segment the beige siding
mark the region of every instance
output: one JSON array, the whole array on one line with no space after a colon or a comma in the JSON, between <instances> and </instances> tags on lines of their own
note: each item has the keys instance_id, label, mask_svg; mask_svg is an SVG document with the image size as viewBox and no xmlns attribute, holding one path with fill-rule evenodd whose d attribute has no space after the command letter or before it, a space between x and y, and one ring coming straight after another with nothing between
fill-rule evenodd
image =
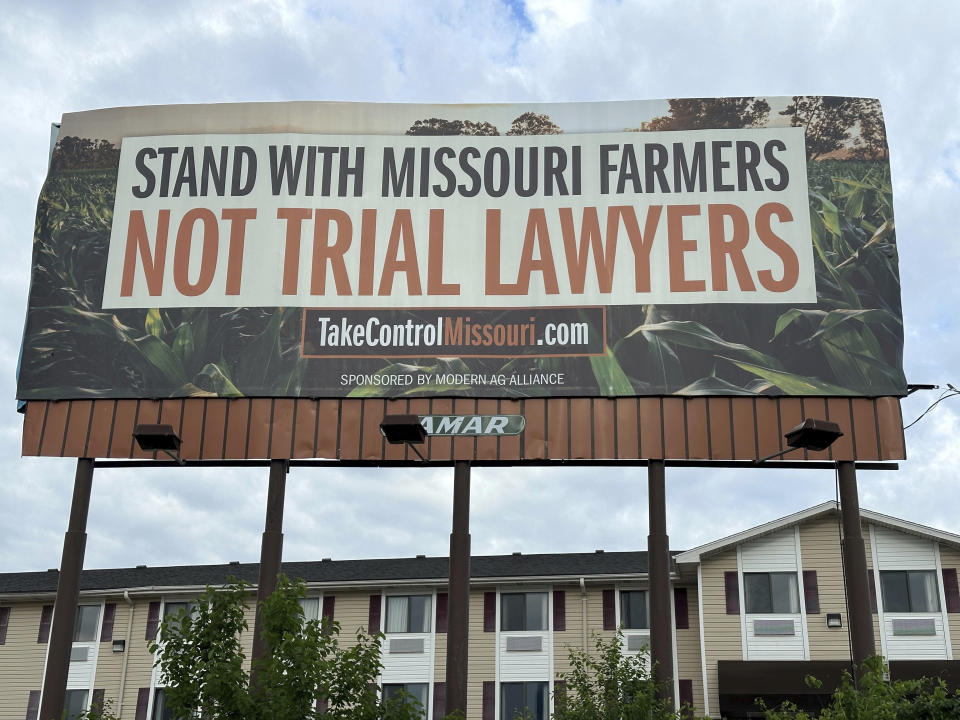
<instances>
[{"instance_id":1,"label":"beige siding","mask_svg":"<svg viewBox=\"0 0 960 720\"><path fill-rule=\"evenodd\" d=\"M116 712L120 707L119 696L121 675L124 662L127 656L127 652L119 653L112 653L112 642L100 642L96 673L93 687L105 690L105 700L111 702ZM116 607L113 630L112 640L125 640L129 621L129 606L122 598L108 597L105 603L114 603Z\"/></svg>"},{"instance_id":2,"label":"beige siding","mask_svg":"<svg viewBox=\"0 0 960 720\"><path fill-rule=\"evenodd\" d=\"M799 526L803 570L816 570L821 614L807 614L807 625L811 660L848 660L850 656L846 602L838 525L838 517L822 518ZM840 613L844 619L843 628L826 628L825 613Z\"/></svg>"},{"instance_id":3,"label":"beige siding","mask_svg":"<svg viewBox=\"0 0 960 720\"><path fill-rule=\"evenodd\" d=\"M960 574L960 549L940 543L940 556L941 568L946 569L951 568L956 569ZM960 658L960 613L947 613L952 652L954 659Z\"/></svg>"},{"instance_id":4,"label":"beige siding","mask_svg":"<svg viewBox=\"0 0 960 720\"><path fill-rule=\"evenodd\" d=\"M160 596L135 598L134 615L130 642L124 654L127 655L127 672L124 696L122 700L122 718L134 718L138 693L139 688L149 688L151 680L153 663L153 656L147 649L150 642L145 637L150 601L160 601Z\"/></svg>"},{"instance_id":5,"label":"beige siding","mask_svg":"<svg viewBox=\"0 0 960 720\"><path fill-rule=\"evenodd\" d=\"M5 604L10 609L6 641L0 648L0 718L25 718L30 690L39 690L41 686L47 645L37 643L42 607L43 603L25 603Z\"/></svg>"},{"instance_id":6,"label":"beige siding","mask_svg":"<svg viewBox=\"0 0 960 720\"><path fill-rule=\"evenodd\" d=\"M358 631L367 632L369 623L369 601L370 595L379 594L380 590L376 588L371 588L362 592L356 592L336 591L332 592L336 599L334 605L334 620L340 624L340 641L346 648L356 644L356 636Z\"/></svg>"},{"instance_id":7,"label":"beige siding","mask_svg":"<svg viewBox=\"0 0 960 720\"><path fill-rule=\"evenodd\" d=\"M482 685L484 681L494 681L496 677L495 662L496 655L495 632L483 632L484 591L471 591L470 600L469 625L469 649L467 713L467 720L482 720Z\"/></svg>"},{"instance_id":8,"label":"beige siding","mask_svg":"<svg viewBox=\"0 0 960 720\"><path fill-rule=\"evenodd\" d=\"M740 615L727 615L724 579L724 571L737 571L736 549L731 549L702 561L703 607L706 663L710 710L713 717L719 717L719 700L717 678L717 660L743 660L742 651Z\"/></svg>"},{"instance_id":9,"label":"beige siding","mask_svg":"<svg viewBox=\"0 0 960 720\"><path fill-rule=\"evenodd\" d=\"M583 613L584 601L579 585L554 585L553 591L565 591L565 630L553 632L554 672L555 677L560 676L570 671L569 653L571 649L584 649L583 632ZM588 632L587 642L589 647L590 641ZM596 594L594 589L589 592Z\"/></svg>"},{"instance_id":10,"label":"beige siding","mask_svg":"<svg viewBox=\"0 0 960 720\"><path fill-rule=\"evenodd\" d=\"M693 700L697 713L703 713L703 690L700 643L697 589L696 584L679 586L686 588L688 605L688 629L674 629L677 655L676 678L691 680L693 689Z\"/></svg>"}]
</instances>

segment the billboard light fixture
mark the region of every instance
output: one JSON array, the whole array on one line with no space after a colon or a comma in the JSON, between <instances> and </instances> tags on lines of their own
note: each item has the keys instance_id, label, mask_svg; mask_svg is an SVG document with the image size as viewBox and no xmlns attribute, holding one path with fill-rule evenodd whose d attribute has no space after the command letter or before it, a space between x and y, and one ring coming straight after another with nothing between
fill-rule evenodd
<instances>
[{"instance_id":1,"label":"billboard light fixture","mask_svg":"<svg viewBox=\"0 0 960 720\"><path fill-rule=\"evenodd\" d=\"M184 463L180 457L181 439L170 424L139 424L134 427L133 436L142 451L149 452L164 452L180 464Z\"/></svg>"},{"instance_id":2,"label":"billboard light fixture","mask_svg":"<svg viewBox=\"0 0 960 720\"><path fill-rule=\"evenodd\" d=\"M391 444L404 444L411 448L422 461L426 462L426 458L420 453L416 446L424 443L427 437L427 433L416 414L394 414L385 416L379 426L381 435Z\"/></svg>"},{"instance_id":3,"label":"billboard light fixture","mask_svg":"<svg viewBox=\"0 0 960 720\"><path fill-rule=\"evenodd\" d=\"M838 424L830 421L811 418L805 418L800 424L784 434L788 447L787 449L764 457L756 462L761 463L799 449L815 451L823 451L844 434Z\"/></svg>"}]
</instances>

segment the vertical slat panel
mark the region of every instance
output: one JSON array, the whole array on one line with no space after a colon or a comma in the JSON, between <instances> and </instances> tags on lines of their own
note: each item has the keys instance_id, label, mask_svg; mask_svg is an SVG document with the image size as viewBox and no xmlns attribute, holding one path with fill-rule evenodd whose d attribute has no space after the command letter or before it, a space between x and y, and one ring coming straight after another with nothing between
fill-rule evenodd
<instances>
[{"instance_id":1,"label":"vertical slat panel","mask_svg":"<svg viewBox=\"0 0 960 720\"><path fill-rule=\"evenodd\" d=\"M568 407L567 400L562 398L551 398L546 400L547 412L546 418L547 430L548 456L552 458L570 458L570 452L568 438Z\"/></svg>"},{"instance_id":2,"label":"vertical slat panel","mask_svg":"<svg viewBox=\"0 0 960 720\"><path fill-rule=\"evenodd\" d=\"M817 570L803 570L802 574L804 587L804 594L805 610L807 614L820 614L820 609Z\"/></svg>"},{"instance_id":3,"label":"vertical slat panel","mask_svg":"<svg viewBox=\"0 0 960 720\"><path fill-rule=\"evenodd\" d=\"M453 442L451 437L432 437L430 444L430 458L436 460L448 460L452 458L452 454ZM453 400L450 398L437 398L433 400L432 410L432 414L439 415L453 414Z\"/></svg>"},{"instance_id":4,"label":"vertical slat panel","mask_svg":"<svg viewBox=\"0 0 960 720\"><path fill-rule=\"evenodd\" d=\"M147 713L149 701L150 688L139 688L138 691L135 712L135 720L147 720Z\"/></svg>"},{"instance_id":5,"label":"vertical slat panel","mask_svg":"<svg viewBox=\"0 0 960 720\"><path fill-rule=\"evenodd\" d=\"M255 459L267 459L270 435L271 400L266 398L253 398L250 404L248 424L246 453L248 458Z\"/></svg>"},{"instance_id":6,"label":"vertical slat panel","mask_svg":"<svg viewBox=\"0 0 960 720\"><path fill-rule=\"evenodd\" d=\"M92 400L73 400L70 413L69 422L66 428L63 455L67 457L83 457L86 447L86 442L90 423L92 404Z\"/></svg>"},{"instance_id":7,"label":"vertical slat panel","mask_svg":"<svg viewBox=\"0 0 960 720\"><path fill-rule=\"evenodd\" d=\"M783 450L783 439L779 429L778 418L778 407L777 398L759 397L755 399L756 405L756 429L758 440L758 449L759 457L763 458Z\"/></svg>"},{"instance_id":8,"label":"vertical slat panel","mask_svg":"<svg viewBox=\"0 0 960 720\"><path fill-rule=\"evenodd\" d=\"M47 456L60 456L65 432L70 401L57 401L49 403L41 442L40 455Z\"/></svg>"},{"instance_id":9,"label":"vertical slat panel","mask_svg":"<svg viewBox=\"0 0 960 720\"><path fill-rule=\"evenodd\" d=\"M380 632L381 628L382 598L381 594L371 594L369 598L368 623L368 631L370 635Z\"/></svg>"},{"instance_id":10,"label":"vertical slat panel","mask_svg":"<svg viewBox=\"0 0 960 720\"><path fill-rule=\"evenodd\" d=\"M116 603L106 603L104 606L104 612L100 638L100 643L111 643L112 641L116 610Z\"/></svg>"},{"instance_id":11,"label":"vertical slat panel","mask_svg":"<svg viewBox=\"0 0 960 720\"><path fill-rule=\"evenodd\" d=\"M529 459L544 459L548 457L547 448L547 437L546 433L547 421L546 417L547 405L545 398L532 398L526 400L524 412L526 423L524 434L524 458Z\"/></svg>"},{"instance_id":12,"label":"vertical slat panel","mask_svg":"<svg viewBox=\"0 0 960 720\"><path fill-rule=\"evenodd\" d=\"M614 459L617 453L616 442L617 438L616 425L615 402L610 398L596 398L593 402L593 459Z\"/></svg>"},{"instance_id":13,"label":"vertical slat panel","mask_svg":"<svg viewBox=\"0 0 960 720\"><path fill-rule=\"evenodd\" d=\"M689 629L689 606L688 601L687 588L683 587L674 588L674 603L675 629Z\"/></svg>"},{"instance_id":14,"label":"vertical slat panel","mask_svg":"<svg viewBox=\"0 0 960 720\"><path fill-rule=\"evenodd\" d=\"M87 443L87 456L95 458L106 457L110 441L110 434L113 418L114 400L98 399L93 402L93 413L90 431Z\"/></svg>"},{"instance_id":15,"label":"vertical slat panel","mask_svg":"<svg viewBox=\"0 0 960 720\"><path fill-rule=\"evenodd\" d=\"M804 418L822 419L826 420L827 413L826 408L826 402L824 398L814 397L809 397L802 400ZM808 450L805 454L807 459L814 461L826 461L831 459L831 451L829 447L826 451L816 451Z\"/></svg>"},{"instance_id":16,"label":"vertical slat panel","mask_svg":"<svg viewBox=\"0 0 960 720\"><path fill-rule=\"evenodd\" d=\"M882 460L897 460L906 458L902 413L899 399L891 397L876 398L876 405L881 441L880 453Z\"/></svg>"},{"instance_id":17,"label":"vertical slat panel","mask_svg":"<svg viewBox=\"0 0 960 720\"><path fill-rule=\"evenodd\" d=\"M712 397L707 399L710 439L710 459L721 460L733 459L731 413L731 398L725 397Z\"/></svg>"},{"instance_id":18,"label":"vertical slat panel","mask_svg":"<svg viewBox=\"0 0 960 720\"><path fill-rule=\"evenodd\" d=\"M331 622L334 620L335 614L335 601L336 599L334 595L324 594L322 606L321 617Z\"/></svg>"},{"instance_id":19,"label":"vertical slat panel","mask_svg":"<svg viewBox=\"0 0 960 720\"><path fill-rule=\"evenodd\" d=\"M446 686L445 682L435 682L433 689L433 711L432 716L433 720L443 720L446 714Z\"/></svg>"},{"instance_id":20,"label":"vertical slat panel","mask_svg":"<svg viewBox=\"0 0 960 720\"><path fill-rule=\"evenodd\" d=\"M52 605L44 605L41 609L40 623L39 626L37 644L44 644L49 642L49 638L52 619L54 606Z\"/></svg>"},{"instance_id":21,"label":"vertical slat panel","mask_svg":"<svg viewBox=\"0 0 960 720\"><path fill-rule=\"evenodd\" d=\"M186 459L195 459L199 458L204 427L204 403L202 398L188 398L184 400L183 415L181 456Z\"/></svg>"},{"instance_id":22,"label":"vertical slat panel","mask_svg":"<svg viewBox=\"0 0 960 720\"><path fill-rule=\"evenodd\" d=\"M659 397L642 397L638 399L640 426L640 458L645 459L664 459L663 449L662 418Z\"/></svg>"},{"instance_id":23,"label":"vertical slat panel","mask_svg":"<svg viewBox=\"0 0 960 720\"><path fill-rule=\"evenodd\" d=\"M435 632L440 633L446 633L448 630L448 593L439 592L436 596L436 617Z\"/></svg>"},{"instance_id":24,"label":"vertical slat panel","mask_svg":"<svg viewBox=\"0 0 960 720\"><path fill-rule=\"evenodd\" d=\"M615 417L617 433L617 457L621 459L636 459L640 457L640 450L638 438L638 404L636 398L626 397L616 398L616 408Z\"/></svg>"},{"instance_id":25,"label":"vertical slat panel","mask_svg":"<svg viewBox=\"0 0 960 720\"><path fill-rule=\"evenodd\" d=\"M519 460L521 457L521 435L500 436L500 458L506 460ZM521 414L521 402L518 400L501 400L499 414L510 414L517 415Z\"/></svg>"},{"instance_id":26,"label":"vertical slat panel","mask_svg":"<svg viewBox=\"0 0 960 720\"><path fill-rule=\"evenodd\" d=\"M942 572L945 600L945 608L948 613L960 613L960 585L958 585L958 578L956 568L942 568Z\"/></svg>"},{"instance_id":27,"label":"vertical slat panel","mask_svg":"<svg viewBox=\"0 0 960 720\"><path fill-rule=\"evenodd\" d=\"M228 400L226 442L225 455L226 459L246 459L247 433L250 417L251 400L247 398L233 398Z\"/></svg>"},{"instance_id":28,"label":"vertical slat panel","mask_svg":"<svg viewBox=\"0 0 960 720\"><path fill-rule=\"evenodd\" d=\"M483 681L482 686L482 703L481 716L482 720L494 720L496 716L496 682L492 681Z\"/></svg>"},{"instance_id":29,"label":"vertical slat panel","mask_svg":"<svg viewBox=\"0 0 960 720\"><path fill-rule=\"evenodd\" d=\"M376 398L362 399L363 407L361 433L361 458L367 460L382 460L384 453L385 441L379 429L384 413L384 403L382 399Z\"/></svg>"},{"instance_id":30,"label":"vertical slat panel","mask_svg":"<svg viewBox=\"0 0 960 720\"><path fill-rule=\"evenodd\" d=\"M690 679L678 679L678 697L681 708L681 717L685 719L694 717L693 706L693 681Z\"/></svg>"},{"instance_id":31,"label":"vertical slat panel","mask_svg":"<svg viewBox=\"0 0 960 720\"><path fill-rule=\"evenodd\" d=\"M160 609L161 603L158 601L149 602L148 611L148 615L145 630L145 634L144 639L151 642L155 640L157 635L160 619Z\"/></svg>"},{"instance_id":32,"label":"vertical slat panel","mask_svg":"<svg viewBox=\"0 0 960 720\"><path fill-rule=\"evenodd\" d=\"M684 403L682 398L676 397L666 397L662 399L663 415L664 443L665 459L686 459L687 451L686 429L684 419Z\"/></svg>"},{"instance_id":33,"label":"vertical slat panel","mask_svg":"<svg viewBox=\"0 0 960 720\"><path fill-rule=\"evenodd\" d=\"M724 571L724 579L726 614L740 615L739 585L738 571Z\"/></svg>"},{"instance_id":34,"label":"vertical slat panel","mask_svg":"<svg viewBox=\"0 0 960 720\"><path fill-rule=\"evenodd\" d=\"M477 458L484 460L495 460L498 456L498 447L497 438L488 436L479 436L476 441L476 448ZM496 414L498 407L497 399L480 399L477 403L477 410L478 414Z\"/></svg>"},{"instance_id":35,"label":"vertical slat panel","mask_svg":"<svg viewBox=\"0 0 960 720\"><path fill-rule=\"evenodd\" d=\"M338 457L338 451L339 401L335 399L322 399L317 402L316 435L316 458L332 459Z\"/></svg>"},{"instance_id":36,"label":"vertical slat panel","mask_svg":"<svg viewBox=\"0 0 960 720\"><path fill-rule=\"evenodd\" d=\"M27 708L25 716L26 720L37 720L39 715L40 702L41 698L41 690L32 690L29 691Z\"/></svg>"},{"instance_id":37,"label":"vertical slat panel","mask_svg":"<svg viewBox=\"0 0 960 720\"><path fill-rule=\"evenodd\" d=\"M566 602L565 591L559 590L553 592L553 626L552 630L555 632L561 632L566 630Z\"/></svg>"},{"instance_id":38,"label":"vertical slat panel","mask_svg":"<svg viewBox=\"0 0 960 720\"><path fill-rule=\"evenodd\" d=\"M839 425L843 435L834 442L831 447L833 459L845 461L854 459L853 444L853 437L849 402L848 398L827 398L827 408L829 415L829 420Z\"/></svg>"},{"instance_id":39,"label":"vertical slat panel","mask_svg":"<svg viewBox=\"0 0 960 720\"><path fill-rule=\"evenodd\" d=\"M484 593L483 616L483 632L496 632L496 611L497 593L494 591L488 591Z\"/></svg>"},{"instance_id":40,"label":"vertical slat panel","mask_svg":"<svg viewBox=\"0 0 960 720\"><path fill-rule=\"evenodd\" d=\"M615 606L616 600L616 591L613 589L604 589L602 592L602 608L603 630L616 630L616 610Z\"/></svg>"},{"instance_id":41,"label":"vertical slat panel","mask_svg":"<svg viewBox=\"0 0 960 720\"><path fill-rule=\"evenodd\" d=\"M0 607L0 645L6 644L6 639L9 623L10 607Z\"/></svg>"},{"instance_id":42,"label":"vertical slat panel","mask_svg":"<svg viewBox=\"0 0 960 720\"><path fill-rule=\"evenodd\" d=\"M453 447L452 452L455 460L473 460L475 441L473 437L458 437L453 439ZM474 414L476 405L474 400L470 398L456 398L453 402L453 414L462 415Z\"/></svg>"},{"instance_id":43,"label":"vertical slat panel","mask_svg":"<svg viewBox=\"0 0 960 720\"><path fill-rule=\"evenodd\" d=\"M591 421L591 403L589 398L570 398L570 457L577 459L589 459L592 454L592 443L593 425Z\"/></svg>"},{"instance_id":44,"label":"vertical slat panel","mask_svg":"<svg viewBox=\"0 0 960 720\"><path fill-rule=\"evenodd\" d=\"M41 440L48 403L44 401L28 401L26 407L23 424L21 448L22 456L33 456L39 454Z\"/></svg>"},{"instance_id":45,"label":"vertical slat panel","mask_svg":"<svg viewBox=\"0 0 960 720\"><path fill-rule=\"evenodd\" d=\"M736 459L758 459L760 456L757 450L755 417L754 412L754 399L749 397L733 397L731 401L733 420L733 431L734 455Z\"/></svg>"},{"instance_id":46,"label":"vertical slat panel","mask_svg":"<svg viewBox=\"0 0 960 720\"><path fill-rule=\"evenodd\" d=\"M227 399L219 398L209 398L206 405L206 415L201 454L201 459L219 459L223 457L224 447L224 430L226 421Z\"/></svg>"},{"instance_id":47,"label":"vertical slat panel","mask_svg":"<svg viewBox=\"0 0 960 720\"><path fill-rule=\"evenodd\" d=\"M137 404L135 400L125 400L117 400L116 410L113 421L113 430L110 443L109 458L130 458L131 434L133 429Z\"/></svg>"},{"instance_id":48,"label":"vertical slat panel","mask_svg":"<svg viewBox=\"0 0 960 720\"><path fill-rule=\"evenodd\" d=\"M314 449L316 441L317 417L317 401L310 398L300 398L296 404L295 429L295 435L293 453L293 457L299 459L309 459L314 457Z\"/></svg>"},{"instance_id":49,"label":"vertical slat panel","mask_svg":"<svg viewBox=\"0 0 960 720\"><path fill-rule=\"evenodd\" d=\"M707 419L707 399L703 397L690 397L685 399L686 407L686 428L688 440L687 445L688 454L690 459L709 459L711 447L708 437L709 431Z\"/></svg>"},{"instance_id":50,"label":"vertical slat panel","mask_svg":"<svg viewBox=\"0 0 960 720\"><path fill-rule=\"evenodd\" d=\"M871 611L873 613L878 613L878 608L876 588L874 572L871 568L868 568L868 584L870 597Z\"/></svg>"},{"instance_id":51,"label":"vertical slat panel","mask_svg":"<svg viewBox=\"0 0 960 720\"><path fill-rule=\"evenodd\" d=\"M786 433L798 425L803 421L803 411L800 398L794 397L784 397L779 399L781 436ZM804 460L807 456L805 450L795 450L784 455L781 459L789 461L792 460ZM783 450L789 447L784 439Z\"/></svg>"},{"instance_id":52,"label":"vertical slat panel","mask_svg":"<svg viewBox=\"0 0 960 720\"><path fill-rule=\"evenodd\" d=\"M871 461L879 459L879 450L877 440L877 425L874 410L873 400L866 398L853 398L852 403L853 423L854 421L856 459L860 460Z\"/></svg>"},{"instance_id":53,"label":"vertical slat panel","mask_svg":"<svg viewBox=\"0 0 960 720\"><path fill-rule=\"evenodd\" d=\"M295 400L291 398L275 398L273 409L273 420L269 445L269 454L272 459L289 459L291 455L295 406Z\"/></svg>"},{"instance_id":54,"label":"vertical slat panel","mask_svg":"<svg viewBox=\"0 0 960 720\"><path fill-rule=\"evenodd\" d=\"M339 458L352 460L359 458L362 423L361 417L362 407L360 400L352 399L343 399L341 406L341 417Z\"/></svg>"}]
</instances>

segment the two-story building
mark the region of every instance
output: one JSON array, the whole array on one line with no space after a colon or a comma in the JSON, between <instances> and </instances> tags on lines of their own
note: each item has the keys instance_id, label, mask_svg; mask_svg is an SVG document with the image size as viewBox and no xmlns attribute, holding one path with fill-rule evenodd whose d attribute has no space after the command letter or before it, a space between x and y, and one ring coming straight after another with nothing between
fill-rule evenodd
<instances>
[{"instance_id":1,"label":"two-story building","mask_svg":"<svg viewBox=\"0 0 960 720\"><path fill-rule=\"evenodd\" d=\"M671 624L674 629L674 697L710 717L749 718L757 697L817 704L851 664L838 506L828 502L690 550L673 553ZM594 636L608 637L622 627L625 653L639 654L650 639L646 552L597 552L593 553L486 556L472 558L469 641L468 719L506 720L523 707L537 718L548 718L557 684L568 670L570 649L592 649ZM123 719L152 720L167 718L162 681L148 648L163 617L184 607L208 585L224 584L230 576L256 582L257 565L233 563L225 565L89 570L84 572L68 682L69 712L78 712L101 698L110 698ZM404 690L420 700L428 718L441 717L444 711L447 613L447 558L412 558L284 563L284 573L307 581L308 595L301 601L307 617L329 616L342 624L344 641L358 628L385 634L380 682L384 695ZM865 510L861 511L874 604L876 643L894 677L939 675L955 685L960 676L954 653L960 638L960 536ZM36 720L58 573L46 572L0 574L0 720ZM808 687L802 679L811 674L825 681L820 691ZM243 638L248 654L253 641L248 632Z\"/></svg>"}]
</instances>

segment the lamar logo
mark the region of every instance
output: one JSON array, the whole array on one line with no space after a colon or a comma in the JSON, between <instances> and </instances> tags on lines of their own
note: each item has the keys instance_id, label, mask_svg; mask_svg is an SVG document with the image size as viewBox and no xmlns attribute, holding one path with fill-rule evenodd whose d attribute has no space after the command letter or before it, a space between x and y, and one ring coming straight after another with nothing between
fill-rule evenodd
<instances>
[{"instance_id":1,"label":"lamar logo","mask_svg":"<svg viewBox=\"0 0 960 720\"><path fill-rule=\"evenodd\" d=\"M428 435L445 436L516 435L523 431L525 424L525 418L521 415L427 415L418 417Z\"/></svg>"}]
</instances>

